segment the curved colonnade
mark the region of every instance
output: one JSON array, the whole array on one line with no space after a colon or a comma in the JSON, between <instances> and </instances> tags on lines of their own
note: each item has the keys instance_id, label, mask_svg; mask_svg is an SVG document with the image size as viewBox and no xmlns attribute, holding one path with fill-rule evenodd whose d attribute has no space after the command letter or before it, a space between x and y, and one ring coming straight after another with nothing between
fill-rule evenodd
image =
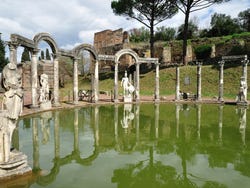
<instances>
[{"instance_id":1,"label":"curved colonnade","mask_svg":"<svg viewBox=\"0 0 250 188\"><path fill-rule=\"evenodd\" d=\"M39 50L38 46L39 42L44 41L49 45L52 51L53 62L54 80L53 91L54 101L53 106L60 106L59 93L59 63L58 58L61 56L71 57L73 64L73 103L76 104L78 103L78 61L81 50L85 50L91 53L94 59L95 66L94 70L94 79L92 76L92 85L93 101L94 103L98 102L99 98L99 61L104 60L109 60L115 63L115 67L114 88L114 92L113 101L118 103L118 66L120 58L125 54L130 55L134 58L136 66L136 92L135 101L138 102L140 101L139 86L139 69L141 63L154 63L156 68L155 87L155 101L159 101L159 67L158 58L140 58L137 53L130 49L123 49L119 51L114 55L104 55L98 54L94 47L89 44L81 44L75 47L71 50L65 50L59 48L56 42L53 38L49 33L39 33L34 36L33 40L29 39L17 34L11 34L10 40L8 44L10 51L10 62L17 63L17 50L18 46L26 47L31 53L31 84L32 102L31 107L38 107L37 95L38 81L37 65L38 63L38 54Z\"/></svg>"}]
</instances>

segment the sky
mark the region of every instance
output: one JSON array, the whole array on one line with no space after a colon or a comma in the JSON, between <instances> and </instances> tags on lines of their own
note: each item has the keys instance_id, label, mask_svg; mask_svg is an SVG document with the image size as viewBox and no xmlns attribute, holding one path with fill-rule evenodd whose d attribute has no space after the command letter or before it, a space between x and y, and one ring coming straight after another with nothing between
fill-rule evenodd
<instances>
[{"instance_id":1,"label":"sky","mask_svg":"<svg viewBox=\"0 0 250 188\"><path fill-rule=\"evenodd\" d=\"M111 8L111 0L44 0L40 1L28 0L1 0L0 5L0 31L2 40L9 41L10 37L10 34L15 33L31 39L37 34L41 32L49 32L60 48L67 49L71 49L77 45L84 43L93 44L94 33L97 32L108 29L115 30L121 28L125 31L127 31L133 28L139 28L144 26L135 20L127 19L124 17L115 15ZM192 13L190 17L198 19L200 28L209 28L211 16L214 12L229 15L233 18L237 17L239 12L243 11L250 7L250 0L231 0L230 2L212 6L208 8ZM172 27L176 28L184 23L184 14L180 12L173 17L161 23L159 26Z\"/></svg>"}]
</instances>

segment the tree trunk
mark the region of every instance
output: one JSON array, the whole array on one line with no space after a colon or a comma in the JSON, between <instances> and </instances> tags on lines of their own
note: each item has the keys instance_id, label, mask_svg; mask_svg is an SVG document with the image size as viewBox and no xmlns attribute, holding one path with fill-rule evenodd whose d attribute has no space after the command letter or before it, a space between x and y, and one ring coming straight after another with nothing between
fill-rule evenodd
<instances>
[{"instance_id":1,"label":"tree trunk","mask_svg":"<svg viewBox=\"0 0 250 188\"><path fill-rule=\"evenodd\" d=\"M154 27L151 23L150 26L150 55L152 59L154 56Z\"/></svg>"},{"instance_id":2,"label":"tree trunk","mask_svg":"<svg viewBox=\"0 0 250 188\"><path fill-rule=\"evenodd\" d=\"M184 65L187 65L188 62L187 61L186 54L187 56L186 51L187 47L188 29L190 9L188 6L185 16L184 26L183 37L183 58L182 60Z\"/></svg>"}]
</instances>

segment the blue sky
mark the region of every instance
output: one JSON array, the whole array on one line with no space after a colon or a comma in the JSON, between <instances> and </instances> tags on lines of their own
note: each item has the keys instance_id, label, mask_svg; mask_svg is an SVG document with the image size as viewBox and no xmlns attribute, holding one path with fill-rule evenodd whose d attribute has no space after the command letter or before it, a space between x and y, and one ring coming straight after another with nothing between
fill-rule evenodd
<instances>
[{"instance_id":1,"label":"blue sky","mask_svg":"<svg viewBox=\"0 0 250 188\"><path fill-rule=\"evenodd\" d=\"M58 44L59 47L66 49L71 49L75 46L82 43L88 43L93 44L94 33L107 29L116 30L114 29L123 28L123 30L128 30L141 27L142 25L136 21L128 20L124 17L114 15L111 8L110 9L111 0L45 0L41 1L27 0L1 0L0 11L0 30L3 40L9 40L10 34L15 33L22 35L28 38L32 39L34 35L40 32L47 32L51 34ZM218 5L214 5L211 7L191 14L191 18L195 17L199 22L200 27L204 28L209 26L211 15L216 12L229 15L234 18L237 17L238 13L245 10L250 7L250 0L232 0L229 2ZM176 28L184 22L184 15L180 12L172 18L164 22L158 26L175 27Z\"/></svg>"}]
</instances>

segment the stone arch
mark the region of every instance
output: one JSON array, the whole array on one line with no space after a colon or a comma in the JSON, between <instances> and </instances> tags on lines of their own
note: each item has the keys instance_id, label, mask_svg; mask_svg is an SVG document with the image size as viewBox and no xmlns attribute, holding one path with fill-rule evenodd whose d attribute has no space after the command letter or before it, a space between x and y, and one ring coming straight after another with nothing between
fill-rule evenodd
<instances>
[{"instance_id":1,"label":"stone arch","mask_svg":"<svg viewBox=\"0 0 250 188\"><path fill-rule=\"evenodd\" d=\"M97 61L98 57L97 53L95 49L92 45L88 44L81 44L77 46L72 50L74 54L76 57L79 56L80 51L83 50L89 51Z\"/></svg>"},{"instance_id":2,"label":"stone arch","mask_svg":"<svg viewBox=\"0 0 250 188\"><path fill-rule=\"evenodd\" d=\"M45 33L46 32L42 33L39 33L34 36L33 40L36 47L36 48L38 47L38 43L42 40L43 40L48 43L51 48L53 53L56 54L59 52L59 49L56 42L55 41L49 33Z\"/></svg>"},{"instance_id":3,"label":"stone arch","mask_svg":"<svg viewBox=\"0 0 250 188\"><path fill-rule=\"evenodd\" d=\"M81 50L85 50L91 53L95 61L94 62L94 74L91 74L91 88L92 94L91 101L94 102L98 102L99 98L99 68L98 55L95 49L92 45L88 44L81 44L77 46L72 50L72 51L74 58L74 89L73 87L74 93L74 104L77 104L78 102L78 74L77 76L78 68L77 57L79 57L80 53ZM92 99L93 96L93 101Z\"/></svg>"},{"instance_id":4,"label":"stone arch","mask_svg":"<svg viewBox=\"0 0 250 188\"><path fill-rule=\"evenodd\" d=\"M119 58L120 60L121 56L127 54L132 56L135 60L136 65L138 62L139 64L139 57L136 52L130 49L123 49L119 51L115 54L115 63L119 63Z\"/></svg>"}]
</instances>

